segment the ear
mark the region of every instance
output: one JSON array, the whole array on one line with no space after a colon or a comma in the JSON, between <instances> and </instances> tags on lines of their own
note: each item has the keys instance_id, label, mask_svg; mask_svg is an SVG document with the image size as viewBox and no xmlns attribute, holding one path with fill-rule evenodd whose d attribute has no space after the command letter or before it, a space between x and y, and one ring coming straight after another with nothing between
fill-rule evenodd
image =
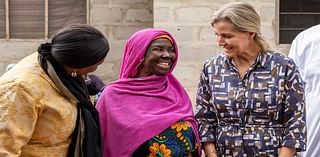
<instances>
[{"instance_id":1,"label":"ear","mask_svg":"<svg viewBox=\"0 0 320 157\"><path fill-rule=\"evenodd\" d=\"M249 34L250 39L255 39L253 38L257 35L256 34L255 32L248 32Z\"/></svg>"}]
</instances>

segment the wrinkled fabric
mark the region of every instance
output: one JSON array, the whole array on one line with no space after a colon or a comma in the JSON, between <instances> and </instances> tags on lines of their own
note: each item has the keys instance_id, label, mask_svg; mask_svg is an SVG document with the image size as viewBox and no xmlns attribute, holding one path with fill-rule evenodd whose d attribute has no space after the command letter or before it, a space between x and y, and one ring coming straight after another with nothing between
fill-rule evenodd
<instances>
[{"instance_id":1,"label":"wrinkled fabric","mask_svg":"<svg viewBox=\"0 0 320 157\"><path fill-rule=\"evenodd\" d=\"M138 73L138 66L142 63L148 47L156 36L163 35L168 35L173 39L169 33L159 29L145 29L134 34L128 41L125 48L120 74L120 79L108 85L104 90L97 104L97 108L100 113L100 118L103 140L103 149L104 157L130 157L136 149L146 141L163 131L179 120L183 120L189 122L193 129L198 141L197 126L192 109L192 105L188 95L177 79L173 76L172 71L177 63L177 59L167 75L161 76L155 76L136 78L131 78ZM178 49L175 41L173 40L173 44L178 58Z\"/></svg>"},{"instance_id":2,"label":"wrinkled fabric","mask_svg":"<svg viewBox=\"0 0 320 157\"><path fill-rule=\"evenodd\" d=\"M39 56L35 53L22 60L0 78L0 157L7 157L66 157L71 140L71 136L75 128L77 116L77 109L76 100L63 96L60 91L54 83L42 69L38 63L37 56Z\"/></svg>"},{"instance_id":3,"label":"wrinkled fabric","mask_svg":"<svg viewBox=\"0 0 320 157\"><path fill-rule=\"evenodd\" d=\"M68 149L68 157L97 157L101 156L101 138L98 112L90 100L88 91L84 80L82 76L72 77L65 72L62 68L59 63L54 60L51 56L51 51L47 49L50 48L50 43L42 44L41 45L38 50L39 56L39 63L43 69L58 88L61 92L62 95L77 100L77 105L78 109L77 120L76 126L73 134L72 141Z\"/></svg>"},{"instance_id":4,"label":"wrinkled fabric","mask_svg":"<svg viewBox=\"0 0 320 157\"><path fill-rule=\"evenodd\" d=\"M303 157L316 157L320 156L320 141L319 143L320 135L320 124L319 126L320 118L320 110L319 106L320 102L320 88L319 84L320 80L320 44L320 25L317 25L304 31L297 36L293 41L288 56L292 58L296 64L301 73L302 77L306 84L305 89L306 102L306 106L307 140L307 146L306 151L301 153Z\"/></svg>"}]
</instances>

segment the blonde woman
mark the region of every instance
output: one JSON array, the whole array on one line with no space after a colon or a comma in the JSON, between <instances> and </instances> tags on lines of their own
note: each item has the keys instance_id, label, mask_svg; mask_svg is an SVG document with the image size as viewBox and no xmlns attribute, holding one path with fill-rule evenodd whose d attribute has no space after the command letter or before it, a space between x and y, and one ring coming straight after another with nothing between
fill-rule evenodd
<instances>
[{"instance_id":1,"label":"blonde woman","mask_svg":"<svg viewBox=\"0 0 320 157\"><path fill-rule=\"evenodd\" d=\"M215 13L212 21L212 25L217 41L217 45L224 49L221 55L211 58L204 63L199 83L197 97L197 107L196 118L199 124L199 130L206 157L291 157L295 155L297 151L303 151L306 147L304 86L297 68L292 60L287 57L273 51L269 47L266 41L263 40L260 31L260 18L252 5L245 3L240 2L227 4Z\"/></svg>"}]
</instances>

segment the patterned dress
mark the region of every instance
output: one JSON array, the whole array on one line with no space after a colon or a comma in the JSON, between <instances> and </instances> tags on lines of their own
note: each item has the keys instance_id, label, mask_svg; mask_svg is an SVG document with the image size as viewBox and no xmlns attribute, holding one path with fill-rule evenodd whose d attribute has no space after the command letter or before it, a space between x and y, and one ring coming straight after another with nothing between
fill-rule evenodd
<instances>
[{"instance_id":1,"label":"patterned dress","mask_svg":"<svg viewBox=\"0 0 320 157\"><path fill-rule=\"evenodd\" d=\"M295 65L292 60L280 54L269 52L264 52L259 54L255 62L245 74L243 79L240 78L238 71L231 59L223 55L208 60L204 65L199 84L197 96L197 105L196 118L200 125L199 130L202 142L206 142L210 141L214 143L220 157L274 157L278 156L280 146L294 147L299 151L305 150L306 146L305 112L304 93L304 85L297 70Z\"/></svg>"},{"instance_id":2,"label":"patterned dress","mask_svg":"<svg viewBox=\"0 0 320 157\"><path fill-rule=\"evenodd\" d=\"M195 139L194 134L192 128L190 124L184 121L180 121L176 123L175 123L158 135L157 135L144 143L134 152L133 157L192 157L192 153L196 154L195 149Z\"/></svg>"}]
</instances>

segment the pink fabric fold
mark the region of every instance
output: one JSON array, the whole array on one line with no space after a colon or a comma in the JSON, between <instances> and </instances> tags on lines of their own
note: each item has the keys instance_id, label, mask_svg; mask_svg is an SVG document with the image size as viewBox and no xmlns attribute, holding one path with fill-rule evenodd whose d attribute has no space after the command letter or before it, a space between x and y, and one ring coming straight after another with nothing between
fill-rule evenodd
<instances>
[{"instance_id":1,"label":"pink fabric fold","mask_svg":"<svg viewBox=\"0 0 320 157\"><path fill-rule=\"evenodd\" d=\"M139 146L149 139L160 133L177 121L182 120L189 122L192 125L198 144L199 140L197 130L197 124L194 118L191 102L187 93L177 79L173 76L172 71L176 64L176 60L169 73L164 76L155 76L136 78L130 78L138 73L138 66L143 62L146 50L156 36L163 35L168 35L173 39L173 43L175 47L177 59L178 58L178 49L175 41L169 33L160 29L144 29L132 35L129 39L125 47L120 74L120 79L108 85L104 90L97 103L97 108L100 114L100 120L102 131L103 157L130 157Z\"/></svg>"}]
</instances>

